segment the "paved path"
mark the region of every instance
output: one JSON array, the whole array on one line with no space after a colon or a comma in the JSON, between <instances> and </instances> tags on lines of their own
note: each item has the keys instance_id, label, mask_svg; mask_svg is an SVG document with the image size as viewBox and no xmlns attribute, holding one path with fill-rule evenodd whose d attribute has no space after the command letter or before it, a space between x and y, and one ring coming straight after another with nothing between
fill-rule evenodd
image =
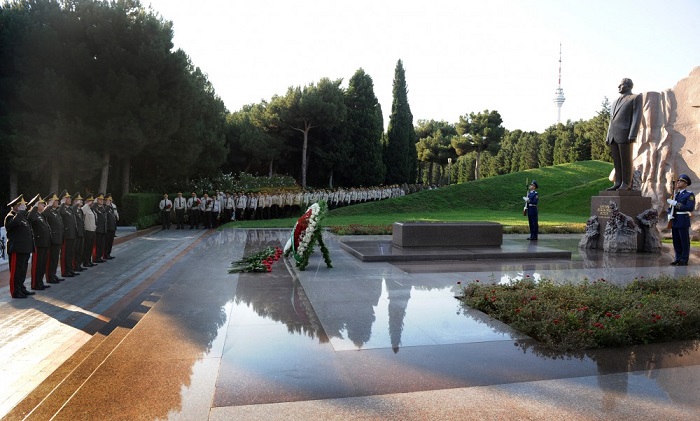
<instances>
[{"instance_id":1,"label":"paved path","mask_svg":"<svg viewBox=\"0 0 700 421\"><path fill-rule=\"evenodd\" d=\"M336 236L326 236L335 267L327 270L318 252L304 273L277 261L269 274L227 274L230 262L264 246L284 243L289 230L173 231L156 231L117 246L114 259L27 300L10 300L5 286L0 301L0 414L9 419L184 419L193 420L268 419L553 419L696 419L700 409L700 353L698 341L595 351L565 356L543 350L533 341L478 312L462 308L454 298L457 282L478 279L499 281L528 275L578 279L603 276L620 283L637 276L698 274L700 267L670 268L664 264L669 254L618 257L590 254L569 260L420 264L361 263L340 249ZM551 236L540 241L543 247L575 248L578 236ZM529 245L517 236L506 236L508 243Z\"/></svg>"}]
</instances>

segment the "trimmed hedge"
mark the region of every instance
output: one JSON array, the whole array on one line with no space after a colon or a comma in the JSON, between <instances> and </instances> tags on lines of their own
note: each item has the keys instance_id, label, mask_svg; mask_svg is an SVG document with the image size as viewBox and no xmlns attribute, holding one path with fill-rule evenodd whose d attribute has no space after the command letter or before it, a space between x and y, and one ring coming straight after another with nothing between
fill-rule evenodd
<instances>
[{"instance_id":1,"label":"trimmed hedge","mask_svg":"<svg viewBox=\"0 0 700 421\"><path fill-rule=\"evenodd\" d=\"M155 225L155 220L150 226L138 226L144 223L148 223L148 219L142 220L145 217L157 216L159 212L159 203L162 198L162 194L152 193L130 193L122 196L121 200L120 215L120 223L124 225L136 225L138 229L146 228Z\"/></svg>"}]
</instances>

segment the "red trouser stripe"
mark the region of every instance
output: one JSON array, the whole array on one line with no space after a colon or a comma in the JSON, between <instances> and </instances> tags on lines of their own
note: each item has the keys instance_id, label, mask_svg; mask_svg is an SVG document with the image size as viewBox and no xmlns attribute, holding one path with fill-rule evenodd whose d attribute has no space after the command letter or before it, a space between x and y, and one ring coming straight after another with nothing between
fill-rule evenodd
<instances>
[{"instance_id":1,"label":"red trouser stripe","mask_svg":"<svg viewBox=\"0 0 700 421\"><path fill-rule=\"evenodd\" d=\"M15 282L16 266L16 262L17 258L16 253L10 253L10 280L9 284L10 290L11 295L14 296L15 294Z\"/></svg>"}]
</instances>

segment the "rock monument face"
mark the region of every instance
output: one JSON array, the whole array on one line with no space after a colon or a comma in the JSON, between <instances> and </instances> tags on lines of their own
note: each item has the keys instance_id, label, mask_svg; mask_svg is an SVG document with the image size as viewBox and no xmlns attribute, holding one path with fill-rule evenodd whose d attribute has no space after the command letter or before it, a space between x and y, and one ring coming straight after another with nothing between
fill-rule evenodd
<instances>
[{"instance_id":1,"label":"rock monument face","mask_svg":"<svg viewBox=\"0 0 700 421\"><path fill-rule=\"evenodd\" d=\"M682 173L689 175L693 182L689 189L697 194L700 193L700 67L695 67L688 77L679 81L675 87L661 92L647 92L643 94L643 117L637 139L633 146L633 168L641 172L641 195L652 198L652 206L662 217L666 215L666 199L672 195L672 175L676 178ZM692 221L692 230L696 232L700 229L700 217L695 217Z\"/></svg>"}]
</instances>

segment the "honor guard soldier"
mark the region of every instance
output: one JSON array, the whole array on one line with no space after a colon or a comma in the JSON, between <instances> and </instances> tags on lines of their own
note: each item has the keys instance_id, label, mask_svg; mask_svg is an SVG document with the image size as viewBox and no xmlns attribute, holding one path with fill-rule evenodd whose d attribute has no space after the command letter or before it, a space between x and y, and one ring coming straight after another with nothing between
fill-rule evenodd
<instances>
[{"instance_id":1,"label":"honor guard soldier","mask_svg":"<svg viewBox=\"0 0 700 421\"><path fill-rule=\"evenodd\" d=\"M174 201L174 206L176 222L177 227L176 228L177 230L184 229L184 219L186 207L186 199L183 198L181 192L178 192L176 197Z\"/></svg>"},{"instance_id":2,"label":"honor guard soldier","mask_svg":"<svg viewBox=\"0 0 700 421\"><path fill-rule=\"evenodd\" d=\"M226 223L234 219L233 217L235 205L235 201L234 198L229 191L225 191L225 197L223 205L223 221Z\"/></svg>"},{"instance_id":3,"label":"honor guard soldier","mask_svg":"<svg viewBox=\"0 0 700 421\"><path fill-rule=\"evenodd\" d=\"M103 258L105 246L105 242L107 231L107 221L106 212L104 206L104 195L100 192L96 198L96 203L93 204L93 210L95 211L96 219L95 239L94 263L104 263L105 261Z\"/></svg>"},{"instance_id":4,"label":"honor guard soldier","mask_svg":"<svg viewBox=\"0 0 700 421\"><path fill-rule=\"evenodd\" d=\"M75 243L77 236L77 222L72 209L72 197L65 189L60 196L60 200L59 213L62 219L63 227L63 239L60 262L62 277L73 277L79 275L73 268L74 252Z\"/></svg>"},{"instance_id":5,"label":"honor guard soldier","mask_svg":"<svg viewBox=\"0 0 700 421\"><path fill-rule=\"evenodd\" d=\"M46 202L37 194L29 203L30 210L27 217L31 224L32 228L35 249L32 255L31 280L31 288L34 290L43 290L51 287L49 285L44 284L43 280L46 273L47 260L51 243L51 233L49 225L43 214L46 208Z\"/></svg>"},{"instance_id":6,"label":"honor guard soldier","mask_svg":"<svg viewBox=\"0 0 700 421\"><path fill-rule=\"evenodd\" d=\"M84 267L92 267L96 265L92 261L93 250L95 245L96 229L96 214L93 209L94 199L90 194L85 200L85 204L80 208L83 215L84 225L84 241L82 253L82 263Z\"/></svg>"},{"instance_id":7,"label":"honor guard soldier","mask_svg":"<svg viewBox=\"0 0 700 421\"><path fill-rule=\"evenodd\" d=\"M668 213L673 216L672 223L672 231L673 245L675 253L675 260L670 264L676 266L688 266L690 250L690 238L689 234L691 213L695 207L695 200L694 193L687 190L687 187L691 185L691 180L689 176L682 173L676 183L676 188L677 192L674 198L666 200L670 206Z\"/></svg>"},{"instance_id":8,"label":"honor guard soldier","mask_svg":"<svg viewBox=\"0 0 700 421\"><path fill-rule=\"evenodd\" d=\"M112 195L108 193L105 199L104 209L107 222L106 225L106 232L104 252L102 258L105 260L110 260L115 258L111 254L113 246L114 240L116 236L117 224L119 217L116 207L113 203Z\"/></svg>"},{"instance_id":9,"label":"honor guard soldier","mask_svg":"<svg viewBox=\"0 0 700 421\"><path fill-rule=\"evenodd\" d=\"M538 194L537 190L538 186L537 182L534 179L529 186L529 191L527 196L523 197L526 203L529 228L530 232L530 237L527 238L527 240L534 241L538 241Z\"/></svg>"},{"instance_id":10,"label":"honor guard soldier","mask_svg":"<svg viewBox=\"0 0 700 421\"><path fill-rule=\"evenodd\" d=\"M47 283L57 283L66 279L57 277L57 271L63 240L63 225L62 218L59 212L59 199L55 193L51 193L47 200L48 208L43 212L48 222L51 229L51 245L49 251L49 257L46 271Z\"/></svg>"},{"instance_id":11,"label":"honor guard soldier","mask_svg":"<svg viewBox=\"0 0 700 421\"><path fill-rule=\"evenodd\" d=\"M82 255L84 247L85 232L84 217L81 209L83 205L83 199L78 191L73 197L72 202L73 213L76 220L77 235L74 248L73 270L78 271L84 271L87 269L82 266Z\"/></svg>"},{"instance_id":12,"label":"honor guard soldier","mask_svg":"<svg viewBox=\"0 0 700 421\"><path fill-rule=\"evenodd\" d=\"M4 220L4 225L7 235L7 251L9 259L10 278L9 281L10 293L13 298L25 298L36 293L27 290L24 284L27 272L29 257L34 248L32 230L29 222L26 218L27 214L27 203L21 195L6 205L11 208Z\"/></svg>"},{"instance_id":13,"label":"honor guard soldier","mask_svg":"<svg viewBox=\"0 0 700 421\"><path fill-rule=\"evenodd\" d=\"M190 197L187 202L189 223L190 225L190 229L198 228L200 216L200 207L201 201L197 197L196 193L192 192Z\"/></svg>"}]
</instances>

